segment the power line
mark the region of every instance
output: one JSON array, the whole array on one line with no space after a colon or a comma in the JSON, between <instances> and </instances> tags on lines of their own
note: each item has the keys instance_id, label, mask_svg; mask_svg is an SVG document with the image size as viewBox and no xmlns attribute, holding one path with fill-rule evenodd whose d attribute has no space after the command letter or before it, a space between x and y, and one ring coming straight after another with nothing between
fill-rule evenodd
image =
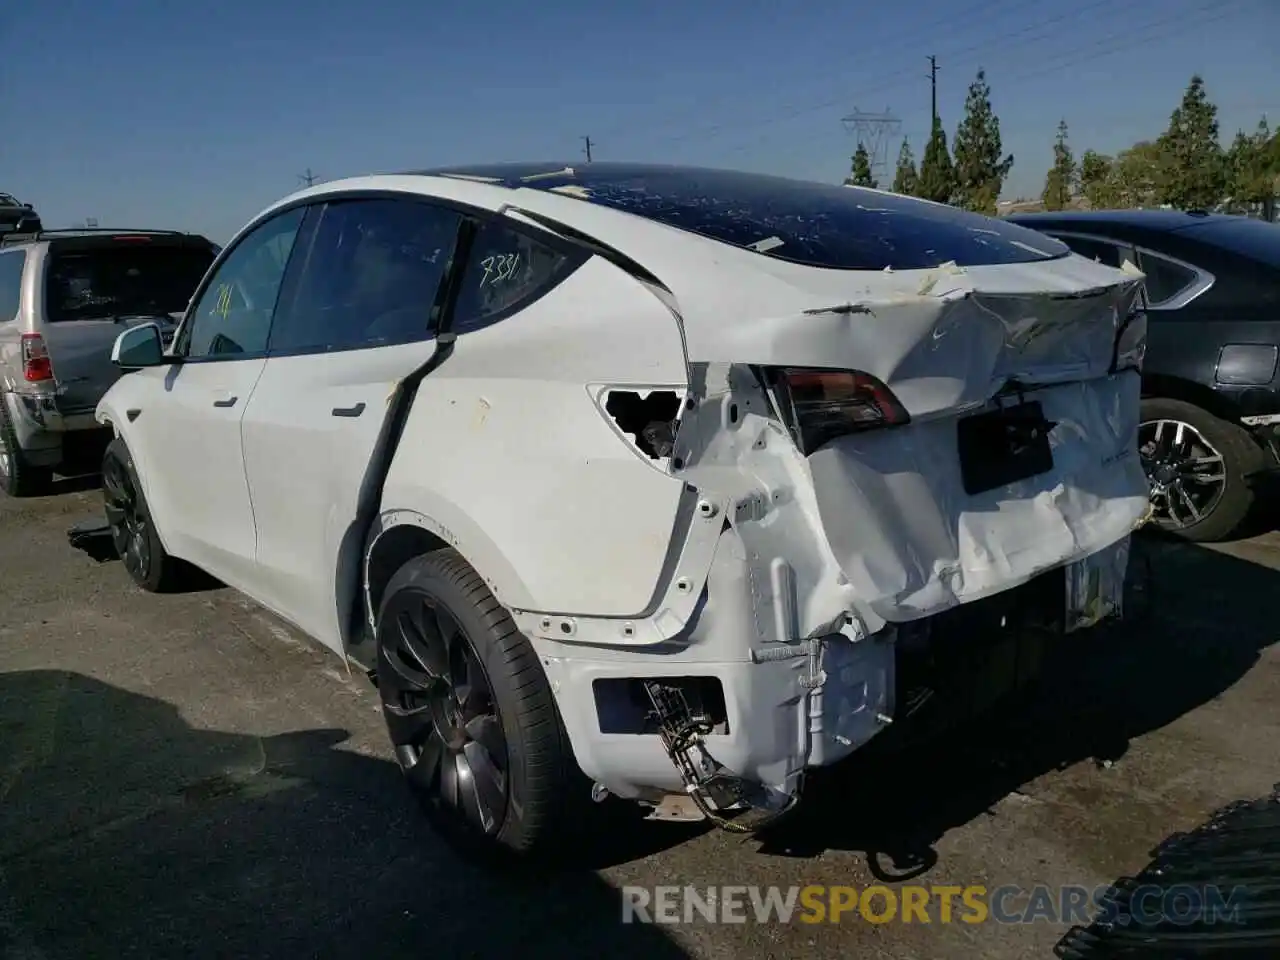
<instances>
[{"instance_id":1,"label":"power line","mask_svg":"<svg viewBox=\"0 0 1280 960\"><path fill-rule=\"evenodd\" d=\"M1067 20L1075 20L1082 14L1096 8L1114 8L1114 0L1093 0L1080 8L1046 19L1041 19L1024 27L985 39L969 46L946 52L952 59L974 52L982 54L1005 48L1009 42L1024 35ZM842 94L816 103L794 107L785 113L750 125L780 122L809 113L831 108L847 102L847 95ZM903 87L903 81L915 78L914 68L905 68L885 75L882 82L872 87L858 89L859 97ZM1047 39L1057 40L1060 30L1051 30L1030 36L1029 43ZM697 134L691 134L670 139L665 142L679 142L690 139ZM728 126L719 125L706 132L713 132Z\"/></svg>"},{"instance_id":2,"label":"power line","mask_svg":"<svg viewBox=\"0 0 1280 960\"><path fill-rule=\"evenodd\" d=\"M1042 59L1032 71L998 78L1000 83L1008 83L1030 78L1105 57L1149 40L1175 35L1180 31L1203 26L1230 17L1250 0L1214 0L1170 17L1158 18L1137 27L1124 29L1069 52L1064 62L1047 65ZM761 121L756 126L770 125L810 112L834 106L838 101L834 100L797 111L790 115ZM767 140L769 134L732 148L728 152L737 152L751 148ZM1064 16L1074 18L1090 7L1106 5L1115 6L1108 0L1096 0L1089 5ZM1164 26L1174 27L1172 31L1152 35L1145 31ZM900 83L870 88L867 92L877 92L898 87ZM1080 52L1104 46L1109 47L1083 57L1075 56ZM1204 13L1215 13L1208 17L1193 17ZM1037 27L1054 22L1047 20L1035 25ZM995 43L1001 43L1004 38L999 38Z\"/></svg>"},{"instance_id":3,"label":"power line","mask_svg":"<svg viewBox=\"0 0 1280 960\"><path fill-rule=\"evenodd\" d=\"M886 53L885 60L901 59L914 44L927 41L936 35L937 31L955 23L956 29L947 33L964 32L983 27L993 14L1003 13L1005 7L1025 8L1027 0L989 0L969 5L944 18L932 21L929 28L886 39L901 41L896 48L890 47L887 52L883 45L876 44L881 53ZM689 124L681 123L678 118L663 126L667 129L675 128L677 140L688 139L704 131L716 131L729 128L734 123L718 123L707 125L695 120ZM741 103L742 95L740 90L718 104L710 106L712 110ZM633 122L615 129L611 134L625 134L634 127ZM697 125L698 130L691 134L681 133L680 129ZM837 80L837 85L846 85L851 76L847 74ZM855 74L861 76L867 68L866 61L861 61L862 65ZM699 112L704 116L709 105L702 101ZM847 99L843 95L831 104L846 103ZM784 109L795 107L793 102L784 104ZM756 83L759 76L753 73L751 80ZM1070 16L1075 17L1080 11L1074 11ZM1115 6L1110 0L1106 0L1109 6Z\"/></svg>"},{"instance_id":4,"label":"power line","mask_svg":"<svg viewBox=\"0 0 1280 960\"><path fill-rule=\"evenodd\" d=\"M1067 21L1077 21L1081 15L1095 8L1114 8L1114 0L1093 0L1083 6L977 43L945 53L953 60L971 54L982 56L1007 47L1010 42L1031 33L1022 42L1023 46L1046 40L1057 41L1062 29L1043 29ZM1143 42L1141 31L1168 24L1190 25L1187 16L1212 10L1221 11L1222 15L1205 22L1226 18L1247 2L1217 1L1154 20L1140 26L1127 28L1101 39L1105 41L1119 40L1129 44ZM747 126L762 126L776 124L809 113L831 108L849 101L844 94L799 107L784 113L747 123ZM884 82L858 90L858 97L902 88L904 81L916 76L913 69L907 68L884 77ZM727 129L731 124L722 124L695 132L658 141L664 143L679 143L700 136L713 136L720 130ZM971 62L974 57L968 57L965 62Z\"/></svg>"}]
</instances>

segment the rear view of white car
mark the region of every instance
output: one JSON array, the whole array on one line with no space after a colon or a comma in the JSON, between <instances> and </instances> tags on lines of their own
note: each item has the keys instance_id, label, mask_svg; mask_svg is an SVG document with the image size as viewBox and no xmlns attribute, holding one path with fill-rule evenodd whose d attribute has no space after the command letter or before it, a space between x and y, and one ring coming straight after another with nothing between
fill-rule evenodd
<instances>
[{"instance_id":1,"label":"rear view of white car","mask_svg":"<svg viewBox=\"0 0 1280 960\"><path fill-rule=\"evenodd\" d=\"M1002 673L998 663L1033 664L1048 640L1118 615L1130 536L1148 507L1135 440L1145 319L1133 306L1141 279L1070 254L1061 243L1020 227L893 194L704 169L596 163L498 165L330 182L284 199L243 228L206 275L169 351L151 327L122 333L113 356L128 370L97 408L117 434L104 464L106 507L116 544L133 578L147 590L173 589L191 564L242 591L336 652L374 671L392 743L409 782L440 826L491 848L532 854L553 841L582 802L610 794L661 808L662 815L760 824L795 806L808 769L837 762L895 723L909 727L920 702L1015 687L1035 670Z\"/></svg>"}]
</instances>

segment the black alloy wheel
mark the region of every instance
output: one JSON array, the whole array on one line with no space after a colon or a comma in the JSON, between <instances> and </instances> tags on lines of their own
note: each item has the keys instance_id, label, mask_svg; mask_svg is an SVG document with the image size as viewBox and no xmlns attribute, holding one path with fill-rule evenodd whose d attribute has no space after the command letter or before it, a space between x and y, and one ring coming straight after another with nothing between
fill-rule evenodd
<instances>
[{"instance_id":1,"label":"black alloy wheel","mask_svg":"<svg viewBox=\"0 0 1280 960\"><path fill-rule=\"evenodd\" d=\"M103 463L102 478L105 512L114 546L131 577L140 584L150 580L153 560L151 546L150 523L133 478L125 463L116 456L106 456Z\"/></svg>"},{"instance_id":2,"label":"black alloy wheel","mask_svg":"<svg viewBox=\"0 0 1280 960\"><path fill-rule=\"evenodd\" d=\"M1153 525L1173 535L1200 543L1230 539L1242 530L1250 516L1255 498L1254 484L1264 469L1263 449L1241 425L1218 417L1185 401L1146 397L1143 401L1138 440L1140 460L1149 483Z\"/></svg>"},{"instance_id":3,"label":"black alloy wheel","mask_svg":"<svg viewBox=\"0 0 1280 960\"><path fill-rule=\"evenodd\" d=\"M171 592L184 589L190 582L191 567L167 553L160 538L140 484L131 454L122 438L114 438L108 446L102 461L101 472L105 514L114 547L134 583L147 592Z\"/></svg>"},{"instance_id":4,"label":"black alloy wheel","mask_svg":"<svg viewBox=\"0 0 1280 960\"><path fill-rule=\"evenodd\" d=\"M509 797L509 751L493 689L474 644L448 608L423 591L405 590L390 599L380 632L378 684L384 714L397 758L413 789L431 811L483 835L496 836L505 822Z\"/></svg>"}]
</instances>

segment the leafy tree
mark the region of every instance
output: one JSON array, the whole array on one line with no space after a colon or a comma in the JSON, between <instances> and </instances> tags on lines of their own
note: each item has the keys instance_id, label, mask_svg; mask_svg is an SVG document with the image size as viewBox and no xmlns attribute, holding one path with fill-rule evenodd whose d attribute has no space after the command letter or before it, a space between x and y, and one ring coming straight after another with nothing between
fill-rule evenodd
<instances>
[{"instance_id":1,"label":"leafy tree","mask_svg":"<svg viewBox=\"0 0 1280 960\"><path fill-rule=\"evenodd\" d=\"M860 143L857 148L852 158L852 169L850 177L846 180L846 184L850 185L876 188L878 184L872 173L869 155L864 145Z\"/></svg>"},{"instance_id":2,"label":"leafy tree","mask_svg":"<svg viewBox=\"0 0 1280 960\"><path fill-rule=\"evenodd\" d=\"M1168 129L1159 138L1158 143L1167 160L1160 190L1161 200L1178 209L1210 209L1222 201L1227 185L1227 170L1224 156L1218 137L1217 107L1207 99L1202 77L1194 74L1180 104L1172 113Z\"/></svg>"},{"instance_id":3,"label":"leafy tree","mask_svg":"<svg viewBox=\"0 0 1280 960\"><path fill-rule=\"evenodd\" d=\"M1275 149L1276 137L1270 130L1265 116L1251 136L1239 130L1231 147L1227 152L1228 188L1235 209L1247 209L1255 205L1261 206L1264 218L1274 220L1275 196L1280 185L1280 152Z\"/></svg>"},{"instance_id":4,"label":"leafy tree","mask_svg":"<svg viewBox=\"0 0 1280 960\"><path fill-rule=\"evenodd\" d=\"M897 193L910 196L917 195L919 187L919 179L912 150L908 141L905 137L900 147L892 190Z\"/></svg>"},{"instance_id":5,"label":"leafy tree","mask_svg":"<svg viewBox=\"0 0 1280 960\"><path fill-rule=\"evenodd\" d=\"M994 113L990 99L990 88L985 79L985 71L980 69L968 90L964 115L954 138L954 186L955 202L963 208L994 216L1000 191L1014 163L1012 155L1003 156L999 119Z\"/></svg>"},{"instance_id":6,"label":"leafy tree","mask_svg":"<svg viewBox=\"0 0 1280 960\"><path fill-rule=\"evenodd\" d=\"M1122 208L1157 207L1168 191L1167 180L1170 162L1159 142L1141 141L1117 155L1112 172L1112 183L1116 198L1116 206Z\"/></svg>"},{"instance_id":7,"label":"leafy tree","mask_svg":"<svg viewBox=\"0 0 1280 960\"><path fill-rule=\"evenodd\" d=\"M1120 205L1113 174L1115 162L1112 158L1092 150L1086 150L1081 159L1079 167L1079 189L1093 210L1112 209Z\"/></svg>"},{"instance_id":8,"label":"leafy tree","mask_svg":"<svg viewBox=\"0 0 1280 960\"><path fill-rule=\"evenodd\" d=\"M920 197L942 203L950 203L955 193L955 174L948 148L946 134L940 119L935 119L930 138L921 163L917 193Z\"/></svg>"},{"instance_id":9,"label":"leafy tree","mask_svg":"<svg viewBox=\"0 0 1280 960\"><path fill-rule=\"evenodd\" d=\"M1053 150L1054 162L1047 175L1042 197L1042 202L1046 210L1056 211L1065 209L1074 195L1078 172L1076 163L1068 142L1068 128L1065 118L1059 122L1057 135Z\"/></svg>"}]
</instances>

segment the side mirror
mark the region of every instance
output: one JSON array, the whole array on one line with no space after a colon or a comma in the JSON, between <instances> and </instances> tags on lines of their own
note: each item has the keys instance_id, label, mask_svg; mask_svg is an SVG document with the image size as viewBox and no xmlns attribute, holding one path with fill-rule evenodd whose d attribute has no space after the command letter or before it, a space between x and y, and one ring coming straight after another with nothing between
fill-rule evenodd
<instances>
[{"instance_id":1,"label":"side mirror","mask_svg":"<svg viewBox=\"0 0 1280 960\"><path fill-rule=\"evenodd\" d=\"M126 330L118 335L113 345L111 359L114 364L123 369L132 369L162 365L165 361L160 329L156 323L144 323Z\"/></svg>"}]
</instances>

